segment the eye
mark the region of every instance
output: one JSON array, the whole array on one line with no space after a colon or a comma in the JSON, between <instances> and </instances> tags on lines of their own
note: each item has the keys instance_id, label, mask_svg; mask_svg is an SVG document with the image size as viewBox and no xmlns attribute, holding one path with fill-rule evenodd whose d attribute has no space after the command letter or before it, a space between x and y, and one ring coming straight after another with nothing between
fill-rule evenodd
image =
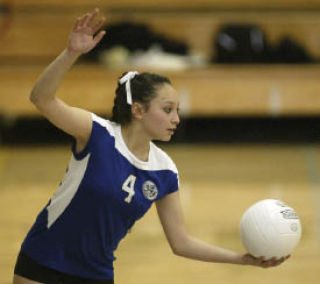
<instances>
[{"instance_id":1,"label":"eye","mask_svg":"<svg viewBox=\"0 0 320 284\"><path fill-rule=\"evenodd\" d=\"M163 109L165 110L164 111L169 114L172 110L172 108L168 107Z\"/></svg>"}]
</instances>

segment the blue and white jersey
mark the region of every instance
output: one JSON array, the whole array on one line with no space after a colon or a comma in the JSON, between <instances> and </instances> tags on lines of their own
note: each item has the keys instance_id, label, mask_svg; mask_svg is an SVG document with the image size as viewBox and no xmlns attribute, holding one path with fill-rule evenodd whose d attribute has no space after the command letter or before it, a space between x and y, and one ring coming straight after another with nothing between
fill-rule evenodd
<instances>
[{"instance_id":1,"label":"blue and white jersey","mask_svg":"<svg viewBox=\"0 0 320 284\"><path fill-rule=\"evenodd\" d=\"M92 113L93 120L92 133L84 150L76 154L75 145L71 148L73 152L66 175L60 186L47 205L40 213L22 245L22 251L37 262L43 265L62 272L86 278L97 279L114 279L113 270L114 252L120 241L137 220L142 217L154 202L168 194L178 190L178 175L177 168L168 155L151 142L148 161L144 162L136 158L129 150L123 140L120 125L101 118Z\"/></svg>"}]
</instances>

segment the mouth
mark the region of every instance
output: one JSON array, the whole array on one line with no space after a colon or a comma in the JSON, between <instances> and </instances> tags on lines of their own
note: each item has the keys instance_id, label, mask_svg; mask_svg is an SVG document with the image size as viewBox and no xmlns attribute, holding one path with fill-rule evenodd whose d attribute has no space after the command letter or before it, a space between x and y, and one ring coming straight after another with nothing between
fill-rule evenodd
<instances>
[{"instance_id":1,"label":"mouth","mask_svg":"<svg viewBox=\"0 0 320 284\"><path fill-rule=\"evenodd\" d=\"M174 133L176 129L174 128L170 128L166 130L172 135L173 133L174 135Z\"/></svg>"}]
</instances>

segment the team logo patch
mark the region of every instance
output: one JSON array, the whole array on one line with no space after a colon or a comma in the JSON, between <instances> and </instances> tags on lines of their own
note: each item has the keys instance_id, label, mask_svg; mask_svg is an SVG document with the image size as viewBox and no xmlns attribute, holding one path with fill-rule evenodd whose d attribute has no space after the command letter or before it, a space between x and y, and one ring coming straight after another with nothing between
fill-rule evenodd
<instances>
[{"instance_id":1,"label":"team logo patch","mask_svg":"<svg viewBox=\"0 0 320 284\"><path fill-rule=\"evenodd\" d=\"M158 194L158 190L156 185L151 181L146 181L143 185L142 189L144 197L149 200L155 200Z\"/></svg>"}]
</instances>

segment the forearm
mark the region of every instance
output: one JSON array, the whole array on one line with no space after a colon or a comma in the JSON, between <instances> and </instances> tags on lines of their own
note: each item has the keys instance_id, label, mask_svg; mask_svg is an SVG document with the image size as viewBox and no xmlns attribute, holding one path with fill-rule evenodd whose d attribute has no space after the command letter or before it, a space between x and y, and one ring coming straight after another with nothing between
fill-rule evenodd
<instances>
[{"instance_id":1,"label":"forearm","mask_svg":"<svg viewBox=\"0 0 320 284\"><path fill-rule=\"evenodd\" d=\"M79 56L77 53L71 52L67 49L65 49L42 73L36 83L31 93L30 100L35 103L48 100L53 99L60 85L63 78L66 73L71 67L75 62Z\"/></svg>"},{"instance_id":2,"label":"forearm","mask_svg":"<svg viewBox=\"0 0 320 284\"><path fill-rule=\"evenodd\" d=\"M201 261L210 262L223 263L240 264L244 264L243 255L237 253L229 250L218 247L213 246L200 240L194 238L190 236L188 236L183 243L178 246L174 251L174 253L180 256Z\"/></svg>"}]
</instances>

